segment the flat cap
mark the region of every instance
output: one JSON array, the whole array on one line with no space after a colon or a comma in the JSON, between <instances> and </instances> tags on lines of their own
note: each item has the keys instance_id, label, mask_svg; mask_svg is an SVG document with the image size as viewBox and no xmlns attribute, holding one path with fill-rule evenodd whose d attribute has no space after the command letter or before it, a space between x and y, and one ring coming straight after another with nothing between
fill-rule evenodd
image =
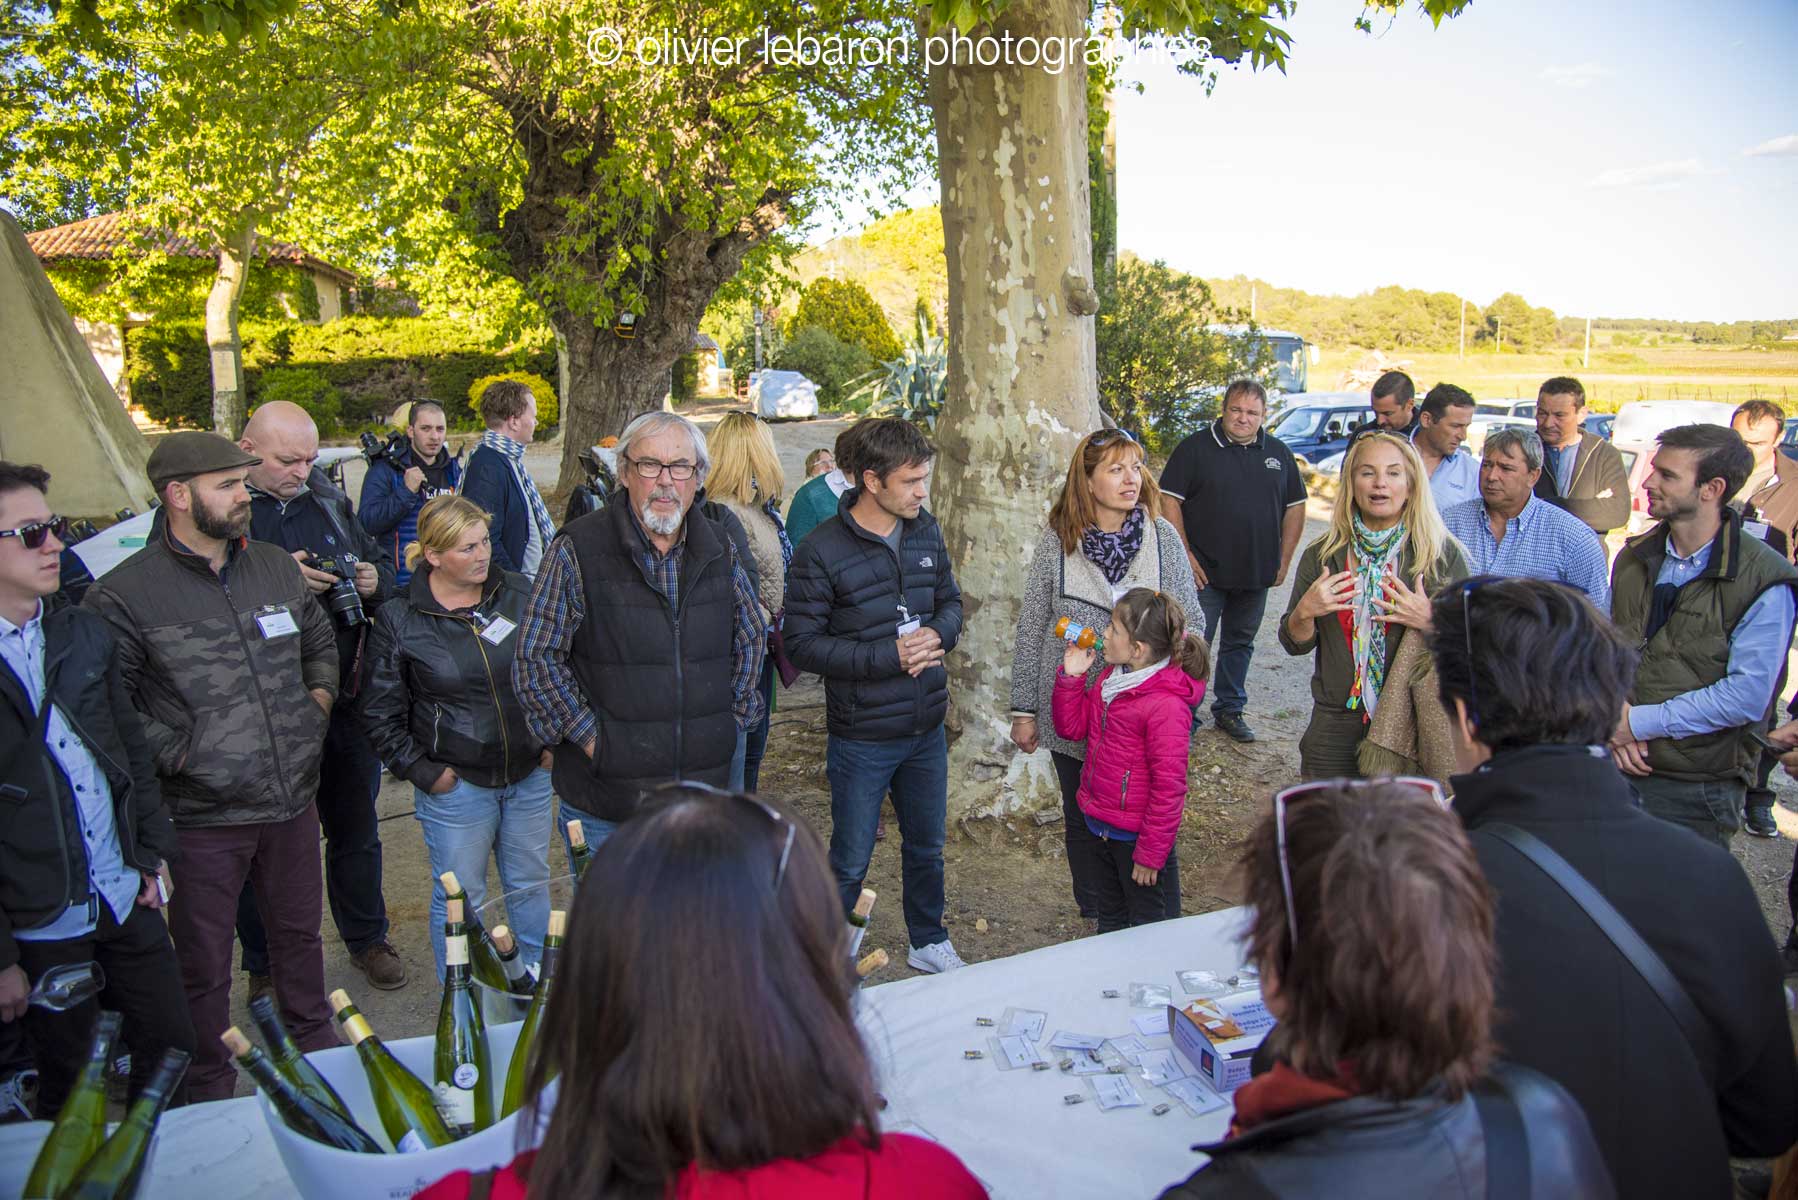
<instances>
[{"instance_id":1,"label":"flat cap","mask_svg":"<svg viewBox=\"0 0 1798 1200\"><path fill-rule=\"evenodd\" d=\"M183 431L168 434L158 441L148 460L147 475L153 490L159 492L168 482L186 480L199 475L259 464L261 459L244 451L238 445L215 433L199 431Z\"/></svg>"}]
</instances>

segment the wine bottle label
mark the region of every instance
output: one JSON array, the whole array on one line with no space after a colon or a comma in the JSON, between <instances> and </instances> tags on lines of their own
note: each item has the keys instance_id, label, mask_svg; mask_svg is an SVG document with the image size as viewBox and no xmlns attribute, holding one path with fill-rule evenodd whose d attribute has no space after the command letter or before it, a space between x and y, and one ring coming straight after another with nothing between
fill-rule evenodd
<instances>
[{"instance_id":1,"label":"wine bottle label","mask_svg":"<svg viewBox=\"0 0 1798 1200\"><path fill-rule=\"evenodd\" d=\"M436 1087L437 1105L445 1120L451 1126L465 1128L471 1127L475 1121L475 1098L472 1088L456 1086L444 1081L439 1081ZM463 1069L471 1069L466 1064L455 1071L459 1085Z\"/></svg>"},{"instance_id":2,"label":"wine bottle label","mask_svg":"<svg viewBox=\"0 0 1798 1200\"><path fill-rule=\"evenodd\" d=\"M352 1044L357 1044L372 1035L372 1030L367 1021L361 1014L357 1013L342 1021L342 1028Z\"/></svg>"},{"instance_id":3,"label":"wine bottle label","mask_svg":"<svg viewBox=\"0 0 1798 1200\"><path fill-rule=\"evenodd\" d=\"M468 941L465 935L459 935L454 937L447 938L445 944L445 960L446 966L467 965L469 961Z\"/></svg>"},{"instance_id":4,"label":"wine bottle label","mask_svg":"<svg viewBox=\"0 0 1798 1200\"><path fill-rule=\"evenodd\" d=\"M462 1063L457 1066L453 1073L453 1081L456 1087L462 1089L473 1089L480 1079L480 1072L478 1066L472 1063Z\"/></svg>"},{"instance_id":5,"label":"wine bottle label","mask_svg":"<svg viewBox=\"0 0 1798 1200\"><path fill-rule=\"evenodd\" d=\"M428 1148L415 1130L408 1130L399 1140L396 1147L397 1152L403 1154L422 1152Z\"/></svg>"}]
</instances>

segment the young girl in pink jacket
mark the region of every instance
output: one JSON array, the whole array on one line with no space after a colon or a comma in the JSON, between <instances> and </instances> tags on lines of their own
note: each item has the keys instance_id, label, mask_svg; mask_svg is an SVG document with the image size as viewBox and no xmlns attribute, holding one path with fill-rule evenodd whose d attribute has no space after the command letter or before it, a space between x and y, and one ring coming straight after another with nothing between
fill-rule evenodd
<instances>
[{"instance_id":1,"label":"young girl in pink jacket","mask_svg":"<svg viewBox=\"0 0 1798 1200\"><path fill-rule=\"evenodd\" d=\"M1082 685L1095 653L1070 643L1055 681L1051 709L1057 735L1068 740L1085 740L1087 751L1077 798L1082 814L1097 841L1090 845L1100 861L1093 875L1099 889L1098 933L1180 916L1176 839L1184 808L1193 711L1204 695L1209 653L1202 639L1188 631L1181 607L1160 592L1137 587L1115 604L1101 647L1107 667L1089 687Z\"/></svg>"}]
</instances>

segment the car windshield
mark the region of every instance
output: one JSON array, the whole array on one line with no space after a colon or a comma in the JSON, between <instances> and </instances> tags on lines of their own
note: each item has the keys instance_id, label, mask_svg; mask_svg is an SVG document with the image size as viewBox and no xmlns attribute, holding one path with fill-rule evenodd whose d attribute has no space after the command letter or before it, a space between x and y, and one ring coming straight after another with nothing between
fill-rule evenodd
<instances>
[{"instance_id":1,"label":"car windshield","mask_svg":"<svg viewBox=\"0 0 1798 1200\"><path fill-rule=\"evenodd\" d=\"M1512 414L1512 406L1508 404L1500 404L1480 403L1475 405L1475 415L1508 416Z\"/></svg>"},{"instance_id":2,"label":"car windshield","mask_svg":"<svg viewBox=\"0 0 1798 1200\"><path fill-rule=\"evenodd\" d=\"M1273 431L1274 436L1284 439L1307 437L1313 435L1327 410L1312 408L1298 408L1283 416Z\"/></svg>"}]
</instances>

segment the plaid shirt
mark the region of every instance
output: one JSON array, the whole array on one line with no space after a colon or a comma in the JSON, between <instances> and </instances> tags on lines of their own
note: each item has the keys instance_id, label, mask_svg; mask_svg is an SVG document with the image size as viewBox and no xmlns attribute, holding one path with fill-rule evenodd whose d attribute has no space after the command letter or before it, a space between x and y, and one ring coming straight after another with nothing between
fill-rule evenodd
<instances>
[{"instance_id":1,"label":"plaid shirt","mask_svg":"<svg viewBox=\"0 0 1798 1200\"><path fill-rule=\"evenodd\" d=\"M524 622L514 665L516 690L532 733L550 747L566 741L582 746L596 734L598 720L568 663L574 634L585 618L585 594L577 564L565 536L556 537L543 557ZM734 600L732 708L739 729L748 729L761 719L764 704L756 686L761 672L767 633L751 581L737 558L736 546L725 536L731 559ZM666 598L671 608L677 610L686 537L683 525L682 540L663 556L646 537L639 536L638 556L653 587Z\"/></svg>"}]
</instances>

